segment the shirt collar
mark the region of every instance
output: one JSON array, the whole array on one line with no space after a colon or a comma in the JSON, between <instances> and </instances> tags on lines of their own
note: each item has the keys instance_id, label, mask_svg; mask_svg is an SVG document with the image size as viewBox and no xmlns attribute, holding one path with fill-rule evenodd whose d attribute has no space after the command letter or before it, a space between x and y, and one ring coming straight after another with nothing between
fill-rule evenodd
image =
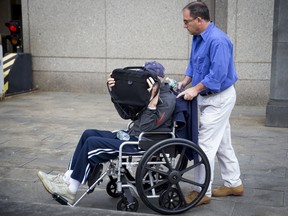
<instances>
[{"instance_id":1,"label":"shirt collar","mask_svg":"<svg viewBox=\"0 0 288 216\"><path fill-rule=\"evenodd\" d=\"M205 41L207 38L211 30L215 25L213 21L210 21L209 25L208 26L205 30L205 31L200 34L201 38Z\"/></svg>"}]
</instances>

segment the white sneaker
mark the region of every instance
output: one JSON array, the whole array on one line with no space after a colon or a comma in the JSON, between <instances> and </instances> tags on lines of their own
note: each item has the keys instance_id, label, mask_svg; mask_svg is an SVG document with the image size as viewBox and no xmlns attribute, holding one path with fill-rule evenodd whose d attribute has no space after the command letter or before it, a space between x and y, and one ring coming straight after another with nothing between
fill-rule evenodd
<instances>
[{"instance_id":1,"label":"white sneaker","mask_svg":"<svg viewBox=\"0 0 288 216\"><path fill-rule=\"evenodd\" d=\"M49 178L52 178L52 177L45 173L41 171L39 171L38 174L38 176L46 190L51 194L57 194L64 198L71 204L73 204L76 196L76 193L72 193L69 189L69 185L63 181L51 181ZM57 179L54 175L53 177L54 180Z\"/></svg>"},{"instance_id":2,"label":"white sneaker","mask_svg":"<svg viewBox=\"0 0 288 216\"><path fill-rule=\"evenodd\" d=\"M62 183L64 182L69 183L65 181L64 178L64 173L62 173L55 175L44 173L46 172L39 171L38 174L38 178L39 176L40 180L43 180L45 178L52 182L57 183Z\"/></svg>"},{"instance_id":3,"label":"white sneaker","mask_svg":"<svg viewBox=\"0 0 288 216\"><path fill-rule=\"evenodd\" d=\"M52 188L50 180L49 181L50 177L48 176L49 175L41 171L40 170L37 174L37 175L44 187L47 191L48 192L52 194L53 194L53 191L50 189Z\"/></svg>"}]
</instances>

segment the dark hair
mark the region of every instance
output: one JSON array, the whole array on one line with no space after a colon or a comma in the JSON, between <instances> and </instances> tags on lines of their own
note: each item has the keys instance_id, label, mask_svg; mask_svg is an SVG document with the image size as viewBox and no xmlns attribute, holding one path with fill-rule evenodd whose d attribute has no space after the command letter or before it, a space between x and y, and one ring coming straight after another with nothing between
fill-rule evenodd
<instances>
[{"instance_id":1,"label":"dark hair","mask_svg":"<svg viewBox=\"0 0 288 216\"><path fill-rule=\"evenodd\" d=\"M195 1L190 3L183 8L183 10L188 9L190 12L190 16L194 18L199 17L200 17L205 20L210 21L210 19L209 10L207 6L204 2L199 1Z\"/></svg>"}]
</instances>

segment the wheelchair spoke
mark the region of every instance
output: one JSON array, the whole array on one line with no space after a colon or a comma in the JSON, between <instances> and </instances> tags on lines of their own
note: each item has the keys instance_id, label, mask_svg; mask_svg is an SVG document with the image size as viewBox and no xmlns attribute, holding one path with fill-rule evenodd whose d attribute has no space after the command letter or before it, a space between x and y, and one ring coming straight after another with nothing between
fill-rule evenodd
<instances>
[{"instance_id":1,"label":"wheelchair spoke","mask_svg":"<svg viewBox=\"0 0 288 216\"><path fill-rule=\"evenodd\" d=\"M150 171L157 173L155 174L160 174L164 176L168 176L168 174L167 173L162 171L158 169L156 169L150 166L151 165L146 165L148 166L145 166L145 170L146 169Z\"/></svg>"},{"instance_id":2,"label":"wheelchair spoke","mask_svg":"<svg viewBox=\"0 0 288 216\"><path fill-rule=\"evenodd\" d=\"M185 198L181 188L178 182L176 185L176 186L178 190L178 192L180 196L181 200L185 200ZM185 201L184 203L186 203Z\"/></svg>"},{"instance_id":3,"label":"wheelchair spoke","mask_svg":"<svg viewBox=\"0 0 288 216\"><path fill-rule=\"evenodd\" d=\"M145 189L144 191L145 193L157 188L167 183L169 181L167 180L163 179L165 180L163 180L160 182L150 187Z\"/></svg>"},{"instance_id":4,"label":"wheelchair spoke","mask_svg":"<svg viewBox=\"0 0 288 216\"><path fill-rule=\"evenodd\" d=\"M166 163L167 168L171 171L173 169L168 159L166 154L165 153L163 149L161 149L161 153L163 154L163 157Z\"/></svg>"},{"instance_id":5,"label":"wheelchair spoke","mask_svg":"<svg viewBox=\"0 0 288 216\"><path fill-rule=\"evenodd\" d=\"M198 186L202 188L206 185L193 181L186 178L181 177L181 181L194 185Z\"/></svg>"},{"instance_id":6,"label":"wheelchair spoke","mask_svg":"<svg viewBox=\"0 0 288 216\"><path fill-rule=\"evenodd\" d=\"M185 152L187 148L185 145L182 149L180 156L178 160L178 162L176 166L176 170L179 170L183 162L183 157L185 156Z\"/></svg>"},{"instance_id":7,"label":"wheelchair spoke","mask_svg":"<svg viewBox=\"0 0 288 216\"><path fill-rule=\"evenodd\" d=\"M180 174L181 172L181 175L184 173L189 171L197 167L197 166L201 166L199 165L203 164L202 160L194 164L193 165L186 168L182 170L181 170Z\"/></svg>"}]
</instances>

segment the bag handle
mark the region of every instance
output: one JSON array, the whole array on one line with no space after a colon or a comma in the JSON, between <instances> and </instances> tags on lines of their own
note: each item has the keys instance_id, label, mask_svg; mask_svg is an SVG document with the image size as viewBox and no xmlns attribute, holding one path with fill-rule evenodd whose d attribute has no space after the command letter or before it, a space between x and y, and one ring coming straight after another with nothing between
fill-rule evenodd
<instances>
[{"instance_id":1,"label":"bag handle","mask_svg":"<svg viewBox=\"0 0 288 216\"><path fill-rule=\"evenodd\" d=\"M143 70L148 71L145 67L141 66L131 66L123 68L123 70L128 70L139 69Z\"/></svg>"}]
</instances>

